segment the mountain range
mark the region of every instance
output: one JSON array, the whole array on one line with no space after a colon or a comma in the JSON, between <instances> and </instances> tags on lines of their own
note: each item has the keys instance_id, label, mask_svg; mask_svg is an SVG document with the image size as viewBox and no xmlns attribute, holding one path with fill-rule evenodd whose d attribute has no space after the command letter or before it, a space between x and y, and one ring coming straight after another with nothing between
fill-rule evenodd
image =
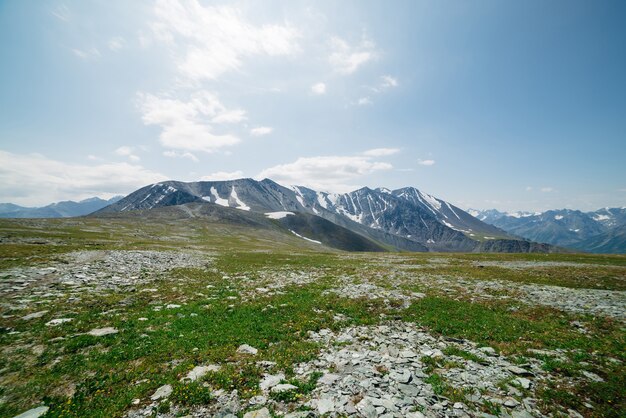
<instances>
[{"instance_id":1,"label":"mountain range","mask_svg":"<svg viewBox=\"0 0 626 418\"><path fill-rule=\"evenodd\" d=\"M564 209L560 210L551 210L544 212L523 212L507 213L492 209L483 211L471 210L467 211L479 220L505 230L510 234L534 241L541 242L587 252L602 253L626 253L626 207L620 208L603 208L593 212L584 212L577 210Z\"/></svg>"},{"instance_id":2,"label":"mountain range","mask_svg":"<svg viewBox=\"0 0 626 418\"><path fill-rule=\"evenodd\" d=\"M72 201L64 201L51 204L43 207L25 207L9 203L0 203L0 218L56 218L80 216L86 215L118 201L124 196L116 196L108 200L101 199L97 197L82 200L78 202Z\"/></svg>"},{"instance_id":3,"label":"mountain range","mask_svg":"<svg viewBox=\"0 0 626 418\"><path fill-rule=\"evenodd\" d=\"M269 223L282 226L285 230L309 241L343 249L357 247L363 250L517 252L546 252L559 251L557 247L521 239L476 218L459 208L412 187L394 190L362 188L345 194L335 194L317 191L301 186L285 187L271 180L237 179L239 180L190 182L168 181L145 186L114 203L95 212L92 216L122 216L125 212L131 216L137 213L164 213L163 208L176 207L166 212L174 215L202 216L269 227Z\"/></svg>"}]
</instances>

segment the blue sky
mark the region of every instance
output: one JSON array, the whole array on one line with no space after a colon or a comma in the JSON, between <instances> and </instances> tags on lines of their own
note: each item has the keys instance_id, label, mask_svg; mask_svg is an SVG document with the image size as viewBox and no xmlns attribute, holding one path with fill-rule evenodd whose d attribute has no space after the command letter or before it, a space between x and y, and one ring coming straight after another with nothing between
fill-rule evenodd
<instances>
[{"instance_id":1,"label":"blue sky","mask_svg":"<svg viewBox=\"0 0 626 418\"><path fill-rule=\"evenodd\" d=\"M146 184L166 179L185 180L269 177L284 185L299 184L330 191L345 191L362 186L395 188L411 185L460 206L509 210L542 210L567 207L587 210L626 204L626 11L623 1L267 1L208 2L199 0L117 1L0 1L0 201L37 206L60 200L126 194Z\"/></svg>"}]
</instances>

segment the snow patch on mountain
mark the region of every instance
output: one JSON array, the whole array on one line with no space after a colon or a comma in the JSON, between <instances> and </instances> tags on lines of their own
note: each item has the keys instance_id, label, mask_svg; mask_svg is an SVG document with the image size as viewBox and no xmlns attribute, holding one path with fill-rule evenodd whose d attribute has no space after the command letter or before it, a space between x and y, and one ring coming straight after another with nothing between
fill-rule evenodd
<instances>
[{"instance_id":1,"label":"snow patch on mountain","mask_svg":"<svg viewBox=\"0 0 626 418\"><path fill-rule=\"evenodd\" d=\"M298 237L313 243L320 244L322 244L322 242L311 239L303 236L299 234L292 230L289 231L291 232Z\"/></svg>"},{"instance_id":2,"label":"snow patch on mountain","mask_svg":"<svg viewBox=\"0 0 626 418\"><path fill-rule=\"evenodd\" d=\"M230 196L235 202L237 204L236 208L241 210L250 211L250 207L246 205L243 201L240 200L237 194L235 187L233 186L231 190L231 194Z\"/></svg>"},{"instance_id":3,"label":"snow patch on mountain","mask_svg":"<svg viewBox=\"0 0 626 418\"><path fill-rule=\"evenodd\" d=\"M215 187L211 187L210 191L212 195L215 199L215 203L221 206L228 207L229 207L229 203L227 199L222 199L219 195Z\"/></svg>"},{"instance_id":4,"label":"snow patch on mountain","mask_svg":"<svg viewBox=\"0 0 626 418\"><path fill-rule=\"evenodd\" d=\"M278 211L276 212L269 212L265 213L266 216L271 219L281 219L291 215L295 215L295 213L294 212L282 211Z\"/></svg>"}]
</instances>

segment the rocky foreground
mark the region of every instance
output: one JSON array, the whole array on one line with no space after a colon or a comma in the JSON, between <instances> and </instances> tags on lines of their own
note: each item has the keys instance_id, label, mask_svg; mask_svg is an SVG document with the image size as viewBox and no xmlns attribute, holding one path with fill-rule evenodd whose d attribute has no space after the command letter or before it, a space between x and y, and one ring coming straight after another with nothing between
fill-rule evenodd
<instances>
[{"instance_id":1,"label":"rocky foreground","mask_svg":"<svg viewBox=\"0 0 626 418\"><path fill-rule=\"evenodd\" d=\"M623 341L626 312L626 292L619 286L590 287L544 283L543 277L565 268L590 277L612 274L623 281L625 268L599 265L554 261L466 261L430 255L416 263L413 256L385 255L359 257L342 253L299 266L299 259L308 255L292 253L268 265L263 252L225 257L220 251L106 250L70 252L43 263L14 266L0 271L0 287L3 330L2 354L49 383L52 375L61 378L45 398L13 392L25 375L4 361L0 370L0 407L19 401L19 396L29 396L31 408L23 417L56 416L85 416L86 411L99 411L92 416L159 417L389 417L467 417L618 416L623 412L619 395L604 406L591 392L580 392L578 401L548 401L552 390L576 388L613 387L614 374L623 372L623 353L599 351L593 340L601 338L609 325L618 348ZM104 370L133 371L108 395L121 401L100 411L98 394L84 385ZM253 306L249 319L261 317L277 322L264 338L256 336L256 328L268 326L260 321L218 344L216 338L233 326L230 317ZM528 282L517 278L529 270L542 273ZM510 329L497 315L511 315ZM81 363L78 374L63 365ZM461 309L436 308L441 301ZM300 305L312 298L310 309ZM552 323L542 315L559 317ZM106 385L98 384L99 391L109 391ZM62 408L56 399L68 399ZM261 260L264 265L255 265L249 260ZM496 272L484 278L485 270Z\"/></svg>"}]
</instances>

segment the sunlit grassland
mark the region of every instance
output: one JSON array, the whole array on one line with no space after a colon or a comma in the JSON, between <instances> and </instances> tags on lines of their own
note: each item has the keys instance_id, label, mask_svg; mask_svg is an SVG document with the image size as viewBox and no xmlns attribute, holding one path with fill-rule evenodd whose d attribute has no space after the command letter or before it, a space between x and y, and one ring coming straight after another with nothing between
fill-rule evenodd
<instances>
[{"instance_id":1,"label":"sunlit grassland","mask_svg":"<svg viewBox=\"0 0 626 418\"><path fill-rule=\"evenodd\" d=\"M175 269L156 281L136 288L132 293L111 293L106 296L85 293L77 302L61 298L46 306L46 316L26 322L18 318L41 309L34 304L24 309L2 309L0 341L0 416L13 416L45 401L51 408L48 416L95 417L121 416L137 398L145 405L156 388L169 382L177 389L171 400L187 407L211 398L199 386L182 386L176 382L197 364L222 364L222 370L207 377L212 386L237 391L246 398L257 394L262 371L255 363L260 360L276 361L275 371L285 371L290 380L293 364L315 358L321 348L307 339L308 331L359 324L374 324L386 319L401 319L419 324L435 334L466 339L491 347L521 364L530 357L541 358L545 369L557 376L579 376L584 371L594 372L605 380L594 384L583 380L571 388L548 383L538 388L546 413L553 412L558 405L579 410L584 399L590 398L595 409L584 409L589 416L624 416L625 336L623 324L608 318L569 314L555 309L517 304L514 310L506 300L475 301L423 285L405 288L427 294L404 310L375 300L341 298L323 293L345 276L377 283L381 286L394 286L388 279L398 268L408 275L503 281L510 284L531 283L577 288L625 290L626 257L573 254L362 254L337 252L276 231L257 231L230 225L208 224L197 219L181 222L143 222L139 220L81 218L68 220L0 220L0 269L63 262L63 254L78 250L101 250L114 249L195 251L212 259L209 270ZM250 282L291 272L316 272L314 282L284 286L279 294L249 296ZM494 265L479 266L481 262L556 262L580 264L563 266L553 265L515 269ZM531 349L566 349L564 360L533 354ZM120 333L103 337L85 335L91 328L116 327ZM260 349L254 358L236 353L237 346L245 343ZM72 317L73 321L57 327L48 327L43 324L57 317ZM570 325L575 319L589 331L585 335ZM301 382L301 394L305 397L311 382ZM344 323L333 320L336 314L346 315ZM165 308L169 304L178 304L179 308Z\"/></svg>"}]
</instances>

